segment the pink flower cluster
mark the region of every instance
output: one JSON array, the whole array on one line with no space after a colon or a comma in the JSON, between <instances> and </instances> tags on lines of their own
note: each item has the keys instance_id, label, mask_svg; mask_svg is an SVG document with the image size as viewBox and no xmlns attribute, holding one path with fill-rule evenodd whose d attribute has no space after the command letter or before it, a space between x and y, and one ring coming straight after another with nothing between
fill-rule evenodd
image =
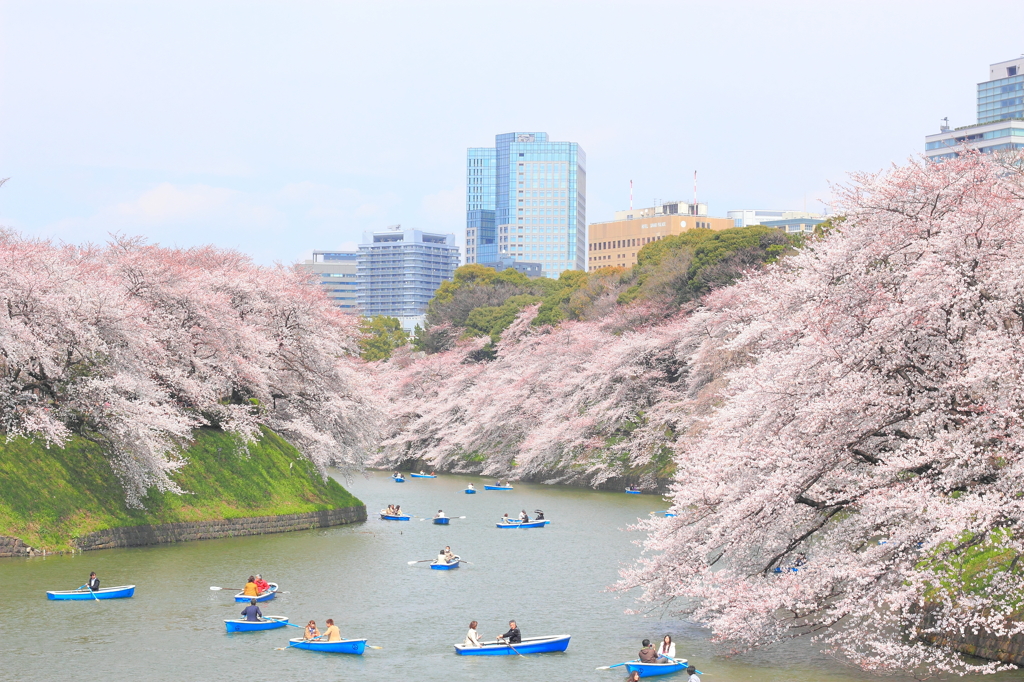
<instances>
[{"instance_id":1,"label":"pink flower cluster","mask_svg":"<svg viewBox=\"0 0 1024 682\"><path fill-rule=\"evenodd\" d=\"M335 308L305 276L282 267L261 268L239 253L207 247L186 250L162 248L134 239L117 238L104 247L59 245L0 231L0 426L7 437L32 436L60 446L76 431L105 442L112 454L112 462L125 485L130 505L138 505L148 489L177 490L169 475L183 463L178 454L194 428L211 423L238 435L241 445L258 437L261 425L281 433L322 468L330 464L358 467L377 436L378 412L353 355L357 321Z\"/></svg>"}]
</instances>

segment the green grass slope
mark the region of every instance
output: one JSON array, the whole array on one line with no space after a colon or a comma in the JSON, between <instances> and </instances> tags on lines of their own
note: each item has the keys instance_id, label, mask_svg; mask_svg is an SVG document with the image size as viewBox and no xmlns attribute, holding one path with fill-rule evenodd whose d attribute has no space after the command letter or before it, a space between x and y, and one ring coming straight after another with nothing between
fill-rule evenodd
<instances>
[{"instance_id":1,"label":"green grass slope","mask_svg":"<svg viewBox=\"0 0 1024 682\"><path fill-rule=\"evenodd\" d=\"M212 429L195 431L193 443L186 453L188 463L172 477L187 494L160 493L152 488L144 500L145 510L130 509L125 505L123 488L99 445L79 437L69 441L65 448L47 448L40 442L21 438L0 444L0 535L18 537L31 546L55 550L70 549L73 539L93 531L116 527L301 513L363 504L332 479L324 483L311 463L277 434L265 429L259 442L250 446L248 455L242 454L231 435Z\"/></svg>"}]
</instances>

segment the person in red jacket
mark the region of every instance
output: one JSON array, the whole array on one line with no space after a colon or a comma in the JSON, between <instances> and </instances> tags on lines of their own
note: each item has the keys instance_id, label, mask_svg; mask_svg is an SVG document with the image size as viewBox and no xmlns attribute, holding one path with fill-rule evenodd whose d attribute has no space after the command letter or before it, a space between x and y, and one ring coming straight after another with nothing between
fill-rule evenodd
<instances>
[{"instance_id":1,"label":"person in red jacket","mask_svg":"<svg viewBox=\"0 0 1024 682\"><path fill-rule=\"evenodd\" d=\"M258 574L254 577L256 578L255 582L260 595L269 591L270 587L269 583L262 579L261 575Z\"/></svg>"}]
</instances>

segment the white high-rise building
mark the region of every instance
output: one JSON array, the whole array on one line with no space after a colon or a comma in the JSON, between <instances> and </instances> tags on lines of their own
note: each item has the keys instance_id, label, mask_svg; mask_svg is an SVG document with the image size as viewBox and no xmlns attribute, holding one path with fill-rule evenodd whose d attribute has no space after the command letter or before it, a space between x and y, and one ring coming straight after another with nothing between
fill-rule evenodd
<instances>
[{"instance_id":1,"label":"white high-rise building","mask_svg":"<svg viewBox=\"0 0 1024 682\"><path fill-rule=\"evenodd\" d=\"M1015 59L990 65L989 80L977 84L977 124L950 129L947 118L939 133L925 136L925 155L931 162L956 157L959 149L967 148L989 153L1015 150L1024 148L1024 75L1024 56Z\"/></svg>"}]
</instances>

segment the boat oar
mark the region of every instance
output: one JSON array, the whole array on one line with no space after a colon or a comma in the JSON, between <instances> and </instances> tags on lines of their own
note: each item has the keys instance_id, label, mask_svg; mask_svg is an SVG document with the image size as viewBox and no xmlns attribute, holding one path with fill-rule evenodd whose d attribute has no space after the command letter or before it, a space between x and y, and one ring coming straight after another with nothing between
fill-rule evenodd
<instances>
[{"instance_id":1,"label":"boat oar","mask_svg":"<svg viewBox=\"0 0 1024 682\"><path fill-rule=\"evenodd\" d=\"M427 560L411 561L407 562L407 565L413 565L417 563L432 562L435 560L433 559L429 559Z\"/></svg>"},{"instance_id":2,"label":"boat oar","mask_svg":"<svg viewBox=\"0 0 1024 682\"><path fill-rule=\"evenodd\" d=\"M219 591L223 590L232 591L244 591L244 588L228 588L213 586L209 588L211 591Z\"/></svg>"},{"instance_id":3,"label":"boat oar","mask_svg":"<svg viewBox=\"0 0 1024 682\"><path fill-rule=\"evenodd\" d=\"M626 665L630 662L624 662L618 664L607 666L601 666L594 669L596 670L606 670Z\"/></svg>"},{"instance_id":4,"label":"boat oar","mask_svg":"<svg viewBox=\"0 0 1024 682\"><path fill-rule=\"evenodd\" d=\"M510 642L506 642L506 645L514 652L521 657L522 657L526 658L514 648Z\"/></svg>"},{"instance_id":5,"label":"boat oar","mask_svg":"<svg viewBox=\"0 0 1024 682\"><path fill-rule=\"evenodd\" d=\"M285 650L289 648L291 648L302 642L295 642L286 647L275 648L274 650Z\"/></svg>"}]
</instances>

